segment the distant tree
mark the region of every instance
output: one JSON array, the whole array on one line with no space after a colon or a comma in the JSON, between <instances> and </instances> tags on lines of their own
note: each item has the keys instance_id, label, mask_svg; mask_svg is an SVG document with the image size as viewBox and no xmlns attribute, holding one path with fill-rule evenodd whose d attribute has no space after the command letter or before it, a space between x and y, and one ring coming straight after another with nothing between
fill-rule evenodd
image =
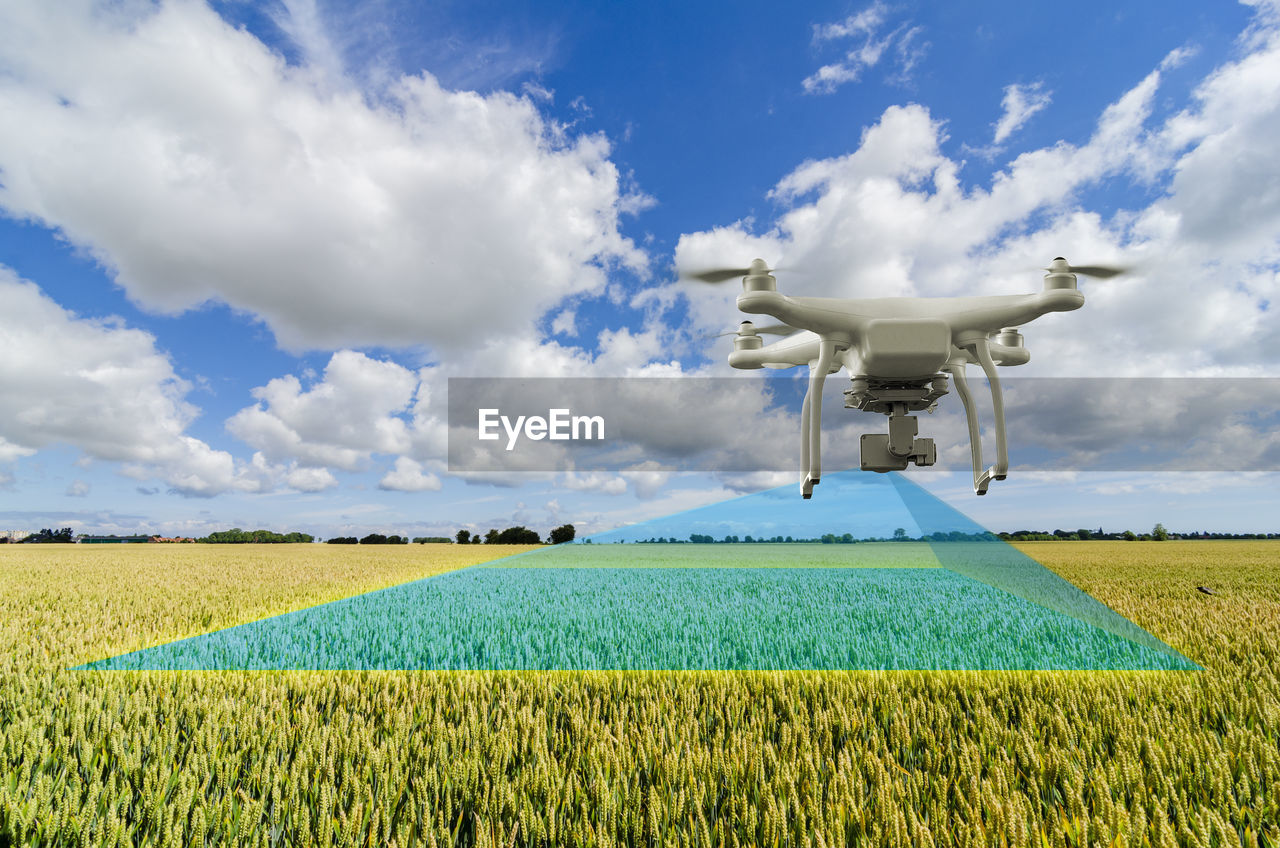
<instances>
[{"instance_id":1,"label":"distant tree","mask_svg":"<svg viewBox=\"0 0 1280 848\"><path fill-rule=\"evenodd\" d=\"M471 544L481 544L482 542L481 536L478 533L471 537Z\"/></svg>"},{"instance_id":2,"label":"distant tree","mask_svg":"<svg viewBox=\"0 0 1280 848\"><path fill-rule=\"evenodd\" d=\"M714 539L709 535L695 533L690 535L689 540L691 543L700 544L710 544L714 542Z\"/></svg>"},{"instance_id":3,"label":"distant tree","mask_svg":"<svg viewBox=\"0 0 1280 848\"><path fill-rule=\"evenodd\" d=\"M48 528L41 529L38 533L32 534L23 539L23 543L71 543L73 540L71 528L67 527L56 531Z\"/></svg>"},{"instance_id":4,"label":"distant tree","mask_svg":"<svg viewBox=\"0 0 1280 848\"><path fill-rule=\"evenodd\" d=\"M485 535L485 544L496 544L500 532L495 529L490 529Z\"/></svg>"},{"instance_id":5,"label":"distant tree","mask_svg":"<svg viewBox=\"0 0 1280 848\"><path fill-rule=\"evenodd\" d=\"M905 528L899 527L894 530L893 539L900 542L906 540L906 532Z\"/></svg>"},{"instance_id":6,"label":"distant tree","mask_svg":"<svg viewBox=\"0 0 1280 848\"><path fill-rule=\"evenodd\" d=\"M1130 530L1125 530L1122 535L1122 538L1127 541L1136 541L1138 537Z\"/></svg>"},{"instance_id":7,"label":"distant tree","mask_svg":"<svg viewBox=\"0 0 1280 848\"><path fill-rule=\"evenodd\" d=\"M389 543L388 537L382 534L372 533L360 538L359 543L363 545L380 544L385 544Z\"/></svg>"},{"instance_id":8,"label":"distant tree","mask_svg":"<svg viewBox=\"0 0 1280 848\"><path fill-rule=\"evenodd\" d=\"M469 530L461 529L456 533L456 540L458 544L469 544L471 540L471 534Z\"/></svg>"},{"instance_id":9,"label":"distant tree","mask_svg":"<svg viewBox=\"0 0 1280 848\"><path fill-rule=\"evenodd\" d=\"M550 544L554 545L566 543L574 541L576 533L574 525L570 524L566 524L550 530L549 539Z\"/></svg>"},{"instance_id":10,"label":"distant tree","mask_svg":"<svg viewBox=\"0 0 1280 848\"><path fill-rule=\"evenodd\" d=\"M330 539L325 543L329 544L358 544L359 540L355 537L335 537Z\"/></svg>"},{"instance_id":11,"label":"distant tree","mask_svg":"<svg viewBox=\"0 0 1280 848\"><path fill-rule=\"evenodd\" d=\"M226 544L240 544L253 543L257 544L274 543L311 543L315 538L309 534L298 532L283 534L263 529L247 531L236 528L225 531L216 531L203 538L196 540L203 543Z\"/></svg>"},{"instance_id":12,"label":"distant tree","mask_svg":"<svg viewBox=\"0 0 1280 848\"><path fill-rule=\"evenodd\" d=\"M1162 523L1156 523L1151 534L1153 540L1158 541L1164 541L1168 540L1168 532Z\"/></svg>"},{"instance_id":13,"label":"distant tree","mask_svg":"<svg viewBox=\"0 0 1280 848\"><path fill-rule=\"evenodd\" d=\"M1082 540L1086 540L1090 539L1092 535L1091 531L1087 529L1081 528L1076 531L1077 537Z\"/></svg>"},{"instance_id":14,"label":"distant tree","mask_svg":"<svg viewBox=\"0 0 1280 848\"><path fill-rule=\"evenodd\" d=\"M414 537L411 541L415 544L441 543L446 544L450 544L454 542L454 540L448 537L442 536L427 536L425 537Z\"/></svg>"},{"instance_id":15,"label":"distant tree","mask_svg":"<svg viewBox=\"0 0 1280 848\"><path fill-rule=\"evenodd\" d=\"M536 532L523 526L508 527L496 536L496 544L503 544L526 545L533 544L540 544L541 540Z\"/></svg>"}]
</instances>

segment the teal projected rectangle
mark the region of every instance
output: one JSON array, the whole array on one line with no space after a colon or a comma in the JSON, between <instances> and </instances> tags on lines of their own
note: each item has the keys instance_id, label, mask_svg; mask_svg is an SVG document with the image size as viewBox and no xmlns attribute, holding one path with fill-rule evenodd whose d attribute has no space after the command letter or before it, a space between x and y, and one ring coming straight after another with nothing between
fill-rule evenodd
<instances>
[{"instance_id":1,"label":"teal projected rectangle","mask_svg":"<svg viewBox=\"0 0 1280 848\"><path fill-rule=\"evenodd\" d=\"M535 670L1184 669L1196 667L1178 656L1156 650L939 567L925 546L863 548L864 561L889 560L901 567L832 567L832 561L857 561L856 546L682 546L632 545L547 549L91 663L81 668L100 670L238 669ZM727 557L732 548L755 567L671 565L671 560ZM784 564L794 555L803 566Z\"/></svg>"}]
</instances>

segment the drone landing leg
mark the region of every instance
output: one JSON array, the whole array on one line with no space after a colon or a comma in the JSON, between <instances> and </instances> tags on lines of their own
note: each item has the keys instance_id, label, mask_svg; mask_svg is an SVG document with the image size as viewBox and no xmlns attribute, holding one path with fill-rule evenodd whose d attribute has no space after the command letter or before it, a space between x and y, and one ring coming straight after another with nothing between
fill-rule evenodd
<instances>
[{"instance_id":1,"label":"drone landing leg","mask_svg":"<svg viewBox=\"0 0 1280 848\"><path fill-rule=\"evenodd\" d=\"M803 498L810 499L812 492L812 486L809 482L810 460L810 445L809 441L810 427L810 413L814 367L810 366L810 382L803 400L801 415L801 452L800 473L802 478L801 493Z\"/></svg>"},{"instance_id":2,"label":"drone landing leg","mask_svg":"<svg viewBox=\"0 0 1280 848\"><path fill-rule=\"evenodd\" d=\"M975 492L979 495L985 495L989 484L990 477L982 472L983 462L979 428L976 411L971 393L968 387L964 363L947 367L951 374L958 394L964 407L969 434Z\"/></svg>"},{"instance_id":3,"label":"drone landing leg","mask_svg":"<svg viewBox=\"0 0 1280 848\"><path fill-rule=\"evenodd\" d=\"M1006 479L1009 464L1008 459L1002 389L995 365L990 355L987 342L983 339L972 346L988 380L992 394L995 425L997 458L995 466L991 469L995 480L1000 481Z\"/></svg>"},{"instance_id":4,"label":"drone landing leg","mask_svg":"<svg viewBox=\"0 0 1280 848\"><path fill-rule=\"evenodd\" d=\"M806 499L811 498L813 487L820 483L821 469L821 417L822 397L825 380L835 352L835 343L824 338L820 344L818 361L811 367L810 386L806 396L807 412L802 428L807 427L807 432L802 431L807 449L806 473L801 486L802 497Z\"/></svg>"}]
</instances>

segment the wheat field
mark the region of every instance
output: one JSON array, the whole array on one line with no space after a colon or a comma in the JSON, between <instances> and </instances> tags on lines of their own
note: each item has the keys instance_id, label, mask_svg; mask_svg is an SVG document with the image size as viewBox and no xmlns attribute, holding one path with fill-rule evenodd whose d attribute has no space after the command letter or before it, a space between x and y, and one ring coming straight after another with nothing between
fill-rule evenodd
<instances>
[{"instance_id":1,"label":"wheat field","mask_svg":"<svg viewBox=\"0 0 1280 848\"><path fill-rule=\"evenodd\" d=\"M1203 666L1198 672L90 672L66 670L84 662L403 582L525 549L476 546L0 546L0 845L1241 845L1280 846L1280 542L1045 542L1017 546Z\"/></svg>"}]
</instances>

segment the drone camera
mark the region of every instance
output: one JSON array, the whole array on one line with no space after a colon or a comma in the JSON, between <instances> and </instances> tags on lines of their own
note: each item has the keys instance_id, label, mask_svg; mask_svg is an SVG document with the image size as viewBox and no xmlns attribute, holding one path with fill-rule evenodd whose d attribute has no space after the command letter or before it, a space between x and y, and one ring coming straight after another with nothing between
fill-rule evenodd
<instances>
[{"instance_id":1,"label":"drone camera","mask_svg":"<svg viewBox=\"0 0 1280 848\"><path fill-rule=\"evenodd\" d=\"M933 465L936 461L936 448L933 438L911 438L909 451L903 455L893 451L893 434L863 434L860 439L860 470L878 472L899 471L904 470L912 463L922 467Z\"/></svg>"}]
</instances>

